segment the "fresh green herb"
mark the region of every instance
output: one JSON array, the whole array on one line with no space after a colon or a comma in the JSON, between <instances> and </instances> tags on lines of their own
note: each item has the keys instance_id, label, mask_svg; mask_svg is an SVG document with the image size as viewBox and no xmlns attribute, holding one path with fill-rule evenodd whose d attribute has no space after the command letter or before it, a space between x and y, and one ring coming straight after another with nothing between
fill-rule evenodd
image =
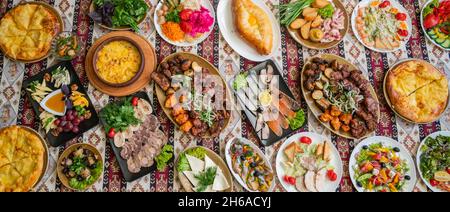
<instances>
[{"instance_id":1,"label":"fresh green herb","mask_svg":"<svg viewBox=\"0 0 450 212\"><path fill-rule=\"evenodd\" d=\"M175 9L171 11L166 14L165 18L167 22L171 22L180 23L180 18L179 13L180 11L176 9Z\"/></svg>"},{"instance_id":2,"label":"fresh green herb","mask_svg":"<svg viewBox=\"0 0 450 212\"><path fill-rule=\"evenodd\" d=\"M164 170L166 167L168 162L173 156L173 146L169 145L165 145L162 149L160 154L155 158L155 160L157 164L157 169L160 171L164 171Z\"/></svg>"},{"instance_id":3,"label":"fresh green herb","mask_svg":"<svg viewBox=\"0 0 450 212\"><path fill-rule=\"evenodd\" d=\"M93 0L95 6L100 6L100 7L104 5L104 1L106 0Z\"/></svg>"},{"instance_id":4,"label":"fresh green herb","mask_svg":"<svg viewBox=\"0 0 450 212\"><path fill-rule=\"evenodd\" d=\"M36 80L32 82L31 82L28 87L30 91L35 92L36 92L37 87L38 87L42 84L38 81Z\"/></svg>"},{"instance_id":5,"label":"fresh green herb","mask_svg":"<svg viewBox=\"0 0 450 212\"><path fill-rule=\"evenodd\" d=\"M86 179L79 181L75 178L71 178L69 181L69 185L73 188L80 190L83 190L88 186L94 183L98 178L102 172L103 168L100 161L97 161L95 168L90 170L91 175ZM72 171L73 171L79 175L82 170L86 167L83 160L79 157L75 157L74 159L74 163L68 168Z\"/></svg>"},{"instance_id":6,"label":"fresh green herb","mask_svg":"<svg viewBox=\"0 0 450 212\"><path fill-rule=\"evenodd\" d=\"M215 118L215 115L213 111L211 110L205 110L200 113L200 120L204 122L210 127L213 125L213 122Z\"/></svg>"},{"instance_id":7,"label":"fresh green herb","mask_svg":"<svg viewBox=\"0 0 450 212\"><path fill-rule=\"evenodd\" d=\"M135 117L134 109L131 103L131 98L129 97L123 101L118 103L112 103L108 105L101 111L99 116L104 120L105 124L105 129L107 133L111 128L115 128L116 132L125 131L130 125L135 126L141 123L139 119Z\"/></svg>"},{"instance_id":8,"label":"fresh green herb","mask_svg":"<svg viewBox=\"0 0 450 212\"><path fill-rule=\"evenodd\" d=\"M439 7L439 0L434 0L429 3L431 4L429 4L424 8L423 13L423 17L425 17L433 12L433 11L435 7Z\"/></svg>"},{"instance_id":9,"label":"fresh green herb","mask_svg":"<svg viewBox=\"0 0 450 212\"><path fill-rule=\"evenodd\" d=\"M85 107L82 107L78 105L74 107L75 110L79 116L83 116L85 115L87 111Z\"/></svg>"},{"instance_id":10,"label":"fresh green herb","mask_svg":"<svg viewBox=\"0 0 450 212\"><path fill-rule=\"evenodd\" d=\"M186 154L201 159L199 160L204 160L206 154L206 150L205 150L202 148L197 147L186 151L186 152L181 154L179 157L177 166L177 170L180 172L186 171L190 171L191 169L189 162L186 157Z\"/></svg>"},{"instance_id":11,"label":"fresh green herb","mask_svg":"<svg viewBox=\"0 0 450 212\"><path fill-rule=\"evenodd\" d=\"M135 31L139 31L138 22L144 18L149 9L148 6L144 0L95 0L94 3L98 9L96 14L93 14L94 20L102 20L103 17L106 20L111 20L108 24L114 27L118 27L127 26L131 27ZM104 6L105 10L101 10ZM104 11L111 11L108 13ZM110 10L112 6L113 10Z\"/></svg>"},{"instance_id":12,"label":"fresh green herb","mask_svg":"<svg viewBox=\"0 0 450 212\"><path fill-rule=\"evenodd\" d=\"M206 190L208 186L213 184L217 171L217 167L210 167L206 169L206 171L199 173L200 174L194 176L198 181L197 193L198 192L202 192Z\"/></svg>"},{"instance_id":13,"label":"fresh green herb","mask_svg":"<svg viewBox=\"0 0 450 212\"><path fill-rule=\"evenodd\" d=\"M441 135L434 138L430 138L426 139L424 144L420 150L422 153L420 157L420 168L423 175L426 180L433 178L435 173L438 171L445 171L450 165L450 137L446 136L441 136Z\"/></svg>"},{"instance_id":14,"label":"fresh green herb","mask_svg":"<svg viewBox=\"0 0 450 212\"><path fill-rule=\"evenodd\" d=\"M305 122L305 114L303 110L299 110L298 112L297 110L296 116L292 119L289 120L289 124L291 129L293 130L297 130L303 126Z\"/></svg>"},{"instance_id":15,"label":"fresh green herb","mask_svg":"<svg viewBox=\"0 0 450 212\"><path fill-rule=\"evenodd\" d=\"M233 83L233 89L237 91L238 91L243 88L246 88L248 85L248 83L246 79L248 75L247 73L239 73L241 74L237 75Z\"/></svg>"},{"instance_id":16,"label":"fresh green herb","mask_svg":"<svg viewBox=\"0 0 450 212\"><path fill-rule=\"evenodd\" d=\"M333 16L334 12L335 11L333 6L330 4L328 4L328 5L324 7L319 9L318 12L318 13L321 17L325 19L330 18Z\"/></svg>"},{"instance_id":17,"label":"fresh green herb","mask_svg":"<svg viewBox=\"0 0 450 212\"><path fill-rule=\"evenodd\" d=\"M314 0L299 0L284 4L280 4L278 7L280 14L280 23L285 26L287 26L291 24L302 12L306 7L309 7Z\"/></svg>"}]
</instances>

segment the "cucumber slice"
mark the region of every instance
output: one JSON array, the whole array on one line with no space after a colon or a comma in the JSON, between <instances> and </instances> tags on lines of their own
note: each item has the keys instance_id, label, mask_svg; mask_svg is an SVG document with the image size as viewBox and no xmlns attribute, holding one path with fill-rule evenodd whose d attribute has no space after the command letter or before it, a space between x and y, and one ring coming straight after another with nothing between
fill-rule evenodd
<instances>
[{"instance_id":1,"label":"cucumber slice","mask_svg":"<svg viewBox=\"0 0 450 212\"><path fill-rule=\"evenodd\" d=\"M435 30L429 30L428 29L427 34L431 37L436 34L434 31Z\"/></svg>"},{"instance_id":2,"label":"cucumber slice","mask_svg":"<svg viewBox=\"0 0 450 212\"><path fill-rule=\"evenodd\" d=\"M446 39L444 43L443 41L442 45L441 43L442 47L443 47L447 49L448 48L450 48L450 39Z\"/></svg>"},{"instance_id":3,"label":"cucumber slice","mask_svg":"<svg viewBox=\"0 0 450 212\"><path fill-rule=\"evenodd\" d=\"M436 34L434 34L429 36L433 39L434 39L438 38Z\"/></svg>"},{"instance_id":4,"label":"cucumber slice","mask_svg":"<svg viewBox=\"0 0 450 212\"><path fill-rule=\"evenodd\" d=\"M436 43L441 44L445 42L445 39L441 38L437 38L435 39Z\"/></svg>"}]
</instances>

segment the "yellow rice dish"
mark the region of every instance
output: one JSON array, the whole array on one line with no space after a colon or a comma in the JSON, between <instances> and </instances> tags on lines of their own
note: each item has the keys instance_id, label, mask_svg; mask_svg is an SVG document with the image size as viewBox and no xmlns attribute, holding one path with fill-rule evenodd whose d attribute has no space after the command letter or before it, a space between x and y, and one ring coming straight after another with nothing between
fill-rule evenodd
<instances>
[{"instance_id":1,"label":"yellow rice dish","mask_svg":"<svg viewBox=\"0 0 450 212\"><path fill-rule=\"evenodd\" d=\"M141 62L141 58L140 54L138 50L134 45L127 41L112 41L104 46L98 53L98 57L96 62L97 72L98 76L107 82L114 84L118 84L125 83L129 81L136 75L140 68Z\"/></svg>"}]
</instances>

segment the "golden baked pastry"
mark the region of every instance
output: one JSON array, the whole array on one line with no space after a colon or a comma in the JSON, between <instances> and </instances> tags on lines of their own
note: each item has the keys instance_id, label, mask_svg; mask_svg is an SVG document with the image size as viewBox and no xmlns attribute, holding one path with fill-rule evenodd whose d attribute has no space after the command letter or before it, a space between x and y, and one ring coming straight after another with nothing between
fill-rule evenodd
<instances>
[{"instance_id":1,"label":"golden baked pastry","mask_svg":"<svg viewBox=\"0 0 450 212\"><path fill-rule=\"evenodd\" d=\"M388 74L386 88L389 98L395 110L404 117L414 122L425 123L436 120L445 110L448 100L448 82L445 75L431 65L423 61L413 60L401 64L394 69Z\"/></svg>"},{"instance_id":2,"label":"golden baked pastry","mask_svg":"<svg viewBox=\"0 0 450 212\"><path fill-rule=\"evenodd\" d=\"M233 0L232 5L235 16L235 23L239 32L243 38L256 47L257 51L261 54L266 55L270 54L272 52L273 42L273 31L271 21L265 11L252 2L252 0Z\"/></svg>"},{"instance_id":3,"label":"golden baked pastry","mask_svg":"<svg viewBox=\"0 0 450 212\"><path fill-rule=\"evenodd\" d=\"M58 32L61 27L55 14L44 6L30 3L20 5L11 10L4 16L0 22L0 46L7 56L13 59L16 59L28 61L39 59L47 55L51 48L52 39Z\"/></svg>"},{"instance_id":4,"label":"golden baked pastry","mask_svg":"<svg viewBox=\"0 0 450 212\"><path fill-rule=\"evenodd\" d=\"M10 126L12 127L5 128L0 131L0 192L25 192L30 190L37 182L43 171L44 167L45 149L39 136L24 128L17 126Z\"/></svg>"}]
</instances>

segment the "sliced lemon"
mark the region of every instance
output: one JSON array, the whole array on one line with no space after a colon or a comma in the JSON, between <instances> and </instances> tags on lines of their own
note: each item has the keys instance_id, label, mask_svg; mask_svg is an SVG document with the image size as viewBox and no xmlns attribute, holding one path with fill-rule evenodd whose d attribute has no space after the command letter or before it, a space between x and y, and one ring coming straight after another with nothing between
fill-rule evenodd
<instances>
[{"instance_id":1,"label":"sliced lemon","mask_svg":"<svg viewBox=\"0 0 450 212\"><path fill-rule=\"evenodd\" d=\"M441 182L449 182L450 180L450 174L445 171L439 171L435 173L434 176L435 180Z\"/></svg>"}]
</instances>

